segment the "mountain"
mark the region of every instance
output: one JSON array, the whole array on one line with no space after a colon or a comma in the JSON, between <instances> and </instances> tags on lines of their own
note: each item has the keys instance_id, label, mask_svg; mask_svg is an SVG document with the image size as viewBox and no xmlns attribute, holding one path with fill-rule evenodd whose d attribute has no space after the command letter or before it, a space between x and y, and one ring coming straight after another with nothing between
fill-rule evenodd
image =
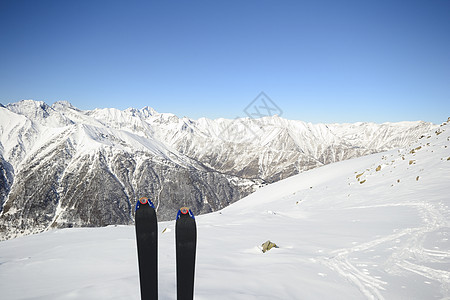
<instances>
[{"instance_id":1,"label":"mountain","mask_svg":"<svg viewBox=\"0 0 450 300\"><path fill-rule=\"evenodd\" d=\"M54 228L89 226L102 226L112 224L132 224L134 203L142 195L149 196L157 205L160 219L167 220L180 205L188 205L198 214L216 211L252 193L259 187L329 163L406 146L425 132L437 126L426 122L331 124L315 124L288 120L275 116L256 119L215 120L179 118L173 114L159 113L148 107L139 110L131 108L123 111L111 108L82 111L67 102L58 102L50 106L40 101L26 100L0 107L0 237L4 239Z\"/></svg>"},{"instance_id":2,"label":"mountain","mask_svg":"<svg viewBox=\"0 0 450 300\"><path fill-rule=\"evenodd\" d=\"M446 123L429 131L406 147L330 164L310 170L269 185L219 211L196 217L198 229L197 262L195 285L195 299L431 299L450 299L450 200L449 196L450 152L450 126ZM0 242L0 289L4 299L139 299L139 283L134 226L109 226L102 228L80 228L62 229ZM159 294L161 299L176 299L174 235L176 223L172 221L159 222ZM261 245L269 239L279 246L262 254Z\"/></svg>"}]
</instances>

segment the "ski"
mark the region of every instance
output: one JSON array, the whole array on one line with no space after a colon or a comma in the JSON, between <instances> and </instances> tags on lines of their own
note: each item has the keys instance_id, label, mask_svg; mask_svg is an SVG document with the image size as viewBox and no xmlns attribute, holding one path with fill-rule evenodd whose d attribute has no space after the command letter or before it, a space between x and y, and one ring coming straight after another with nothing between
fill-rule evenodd
<instances>
[{"instance_id":1,"label":"ski","mask_svg":"<svg viewBox=\"0 0 450 300\"><path fill-rule=\"evenodd\" d=\"M135 225L137 245L140 286L141 296L141 300L158 299L158 279L157 275L158 271L157 262L157 218L155 208L152 202L147 197L143 197L136 203L135 214Z\"/></svg>"},{"instance_id":2,"label":"ski","mask_svg":"<svg viewBox=\"0 0 450 300\"><path fill-rule=\"evenodd\" d=\"M196 241L197 239L196 224L194 216L191 210L187 207L183 207L178 211L175 228L176 234L176 266L177 288L177 300L192 300L194 293L195 260L196 256Z\"/></svg>"}]
</instances>

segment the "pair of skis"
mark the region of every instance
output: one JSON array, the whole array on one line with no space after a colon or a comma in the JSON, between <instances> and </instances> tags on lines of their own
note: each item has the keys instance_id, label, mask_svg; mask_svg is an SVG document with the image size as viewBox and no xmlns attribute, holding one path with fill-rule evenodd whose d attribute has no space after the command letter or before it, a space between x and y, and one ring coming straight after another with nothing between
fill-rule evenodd
<instances>
[{"instance_id":1,"label":"pair of skis","mask_svg":"<svg viewBox=\"0 0 450 300\"><path fill-rule=\"evenodd\" d=\"M158 299L158 283L157 242L158 238L157 227L157 218L155 208L152 202L147 198L143 197L136 203L135 225L136 233L138 257L141 297L142 300ZM196 225L194 215L190 209L183 207L178 212L176 220L175 232L176 254L177 300L192 300L194 292L195 259L196 253Z\"/></svg>"}]
</instances>

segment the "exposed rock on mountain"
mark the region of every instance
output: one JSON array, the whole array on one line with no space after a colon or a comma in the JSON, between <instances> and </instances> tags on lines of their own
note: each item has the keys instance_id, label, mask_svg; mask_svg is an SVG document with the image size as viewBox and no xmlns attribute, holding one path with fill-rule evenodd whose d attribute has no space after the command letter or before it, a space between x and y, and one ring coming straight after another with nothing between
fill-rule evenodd
<instances>
[{"instance_id":1,"label":"exposed rock on mountain","mask_svg":"<svg viewBox=\"0 0 450 300\"><path fill-rule=\"evenodd\" d=\"M216 120L179 118L172 114L161 114L150 108L121 110L113 109L79 110L67 102L58 102L50 106L42 102L26 100L0 107L0 238L10 238L18 235L42 231L53 227L96 226L133 223L134 202L141 196L148 196L156 203L160 220L174 218L173 213L182 205L190 206L197 214L218 210L247 195L263 184L273 182L321 165L367 154L405 146L436 125L423 122L335 124L312 124L299 121L289 121L276 116L257 119Z\"/></svg>"}]
</instances>

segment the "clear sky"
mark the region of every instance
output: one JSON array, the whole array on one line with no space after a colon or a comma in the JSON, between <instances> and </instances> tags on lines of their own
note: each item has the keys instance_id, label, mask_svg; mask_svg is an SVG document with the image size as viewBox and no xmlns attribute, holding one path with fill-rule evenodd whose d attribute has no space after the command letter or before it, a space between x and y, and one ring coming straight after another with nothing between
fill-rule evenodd
<instances>
[{"instance_id":1,"label":"clear sky","mask_svg":"<svg viewBox=\"0 0 450 300\"><path fill-rule=\"evenodd\" d=\"M450 117L450 0L396 1L270 1L262 0L122 1L0 0L0 103L6 104L24 99L42 100L50 104L59 100L67 100L80 109L110 107L121 108L150 106L160 112L170 112L195 119L202 117L219 118L246 117L244 109L263 90L282 111L282 117L312 122L335 122L424 120L439 123Z\"/></svg>"}]
</instances>

